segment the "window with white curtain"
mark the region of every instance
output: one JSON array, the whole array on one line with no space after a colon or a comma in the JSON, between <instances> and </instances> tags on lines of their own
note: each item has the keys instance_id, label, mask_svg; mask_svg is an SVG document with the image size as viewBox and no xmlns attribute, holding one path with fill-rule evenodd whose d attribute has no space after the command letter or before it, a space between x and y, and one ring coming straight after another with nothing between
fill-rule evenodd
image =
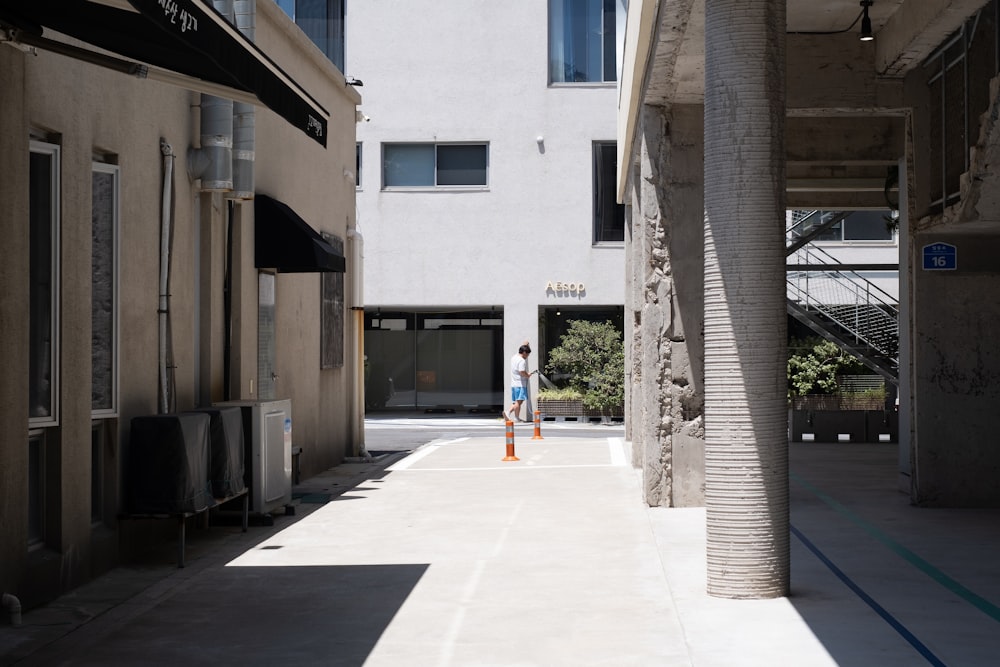
<instances>
[{"instance_id":1,"label":"window with white curtain","mask_svg":"<svg viewBox=\"0 0 1000 667\"><path fill-rule=\"evenodd\" d=\"M119 166L96 162L92 165L92 251L91 255L92 301L92 415L97 416L113 416L117 409L118 312L119 289L118 285L119 265L118 231L119 219Z\"/></svg>"},{"instance_id":2,"label":"window with white curtain","mask_svg":"<svg viewBox=\"0 0 1000 667\"><path fill-rule=\"evenodd\" d=\"M29 420L32 425L55 425L58 421L58 375L59 361L58 336L59 272L58 259L59 255L60 167L60 147L54 144L31 140L29 162L29 367Z\"/></svg>"},{"instance_id":3,"label":"window with white curtain","mask_svg":"<svg viewBox=\"0 0 1000 667\"><path fill-rule=\"evenodd\" d=\"M289 16L340 71L344 72L344 0L276 0L279 7Z\"/></svg>"},{"instance_id":4,"label":"window with white curtain","mask_svg":"<svg viewBox=\"0 0 1000 667\"><path fill-rule=\"evenodd\" d=\"M406 143L383 144L383 188L405 187L410 188L467 187L481 188L488 184L488 146L484 143L462 144Z\"/></svg>"},{"instance_id":5,"label":"window with white curtain","mask_svg":"<svg viewBox=\"0 0 1000 667\"><path fill-rule=\"evenodd\" d=\"M612 82L617 81L616 60L616 6L619 0L549 0L549 67L551 83L589 83Z\"/></svg>"}]
</instances>

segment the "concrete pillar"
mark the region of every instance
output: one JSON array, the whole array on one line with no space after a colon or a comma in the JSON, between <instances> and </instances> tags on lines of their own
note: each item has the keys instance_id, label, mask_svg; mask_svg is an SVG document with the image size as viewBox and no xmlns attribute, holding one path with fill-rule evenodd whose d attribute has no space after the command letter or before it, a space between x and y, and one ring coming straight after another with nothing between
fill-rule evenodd
<instances>
[{"instance_id":1,"label":"concrete pillar","mask_svg":"<svg viewBox=\"0 0 1000 667\"><path fill-rule=\"evenodd\" d=\"M669 121L670 165L663 173L668 179L662 189L666 204L663 208L669 219L669 251L671 275L674 285L670 325L667 332L670 349L669 404L673 466L672 507L704 506L704 254L704 110L702 106L674 105Z\"/></svg>"},{"instance_id":2,"label":"concrete pillar","mask_svg":"<svg viewBox=\"0 0 1000 667\"><path fill-rule=\"evenodd\" d=\"M24 96L24 54L10 48L0 48L0 90L6 91L0 109L0 200L4 202L0 215L0 232L4 241L0 248L0 283L3 287L0 303L0 339L8 353L4 355L4 372L0 374L0 536L0 592L18 593L16 586L24 571L28 537L28 515L26 507L28 470L28 355L14 352L27 350L29 346L28 302L29 298L29 207L26 163L29 150L29 137Z\"/></svg>"},{"instance_id":3,"label":"concrete pillar","mask_svg":"<svg viewBox=\"0 0 1000 667\"><path fill-rule=\"evenodd\" d=\"M672 493L672 459L669 414L669 327L673 285L669 273L669 258L667 246L667 223L661 211L661 170L669 162L669 150L666 141L666 121L662 108L644 106L641 120L640 191L641 275L636 276L641 282L639 352L643 372L638 384L640 393L639 430L636 447L642 471L644 501L651 506L669 506Z\"/></svg>"},{"instance_id":4,"label":"concrete pillar","mask_svg":"<svg viewBox=\"0 0 1000 667\"><path fill-rule=\"evenodd\" d=\"M643 470L643 498L650 506L698 506L703 505L702 348L701 337L703 298L702 247L703 181L702 150L703 120L701 107L680 106L668 111L658 107L645 107L642 118L639 175L633 179L633 238L628 252L634 296L631 375L629 384L633 389L631 410L634 463Z\"/></svg>"},{"instance_id":5,"label":"concrete pillar","mask_svg":"<svg viewBox=\"0 0 1000 667\"><path fill-rule=\"evenodd\" d=\"M789 584L788 465L786 389L786 333L783 220L785 213L785 0L705 0L705 394L707 585L709 595L730 598L769 598L787 595Z\"/></svg>"},{"instance_id":6,"label":"concrete pillar","mask_svg":"<svg viewBox=\"0 0 1000 667\"><path fill-rule=\"evenodd\" d=\"M636 313L636 294L635 281L633 276L635 264L632 257L633 242L632 216L634 200L634 188L629 187L626 192L625 205L625 290L623 328L626 378L634 378L635 369L634 365L637 336L637 329L635 325ZM632 443L633 427L632 408L634 403L632 382L626 381L624 388L624 435L626 442Z\"/></svg>"}]
</instances>

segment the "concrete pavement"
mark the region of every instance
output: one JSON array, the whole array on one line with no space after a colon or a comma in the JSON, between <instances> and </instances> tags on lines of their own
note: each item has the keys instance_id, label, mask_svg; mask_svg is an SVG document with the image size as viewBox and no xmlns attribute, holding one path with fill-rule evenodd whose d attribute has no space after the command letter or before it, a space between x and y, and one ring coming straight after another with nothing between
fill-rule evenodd
<instances>
[{"instance_id":1,"label":"concrete pavement","mask_svg":"<svg viewBox=\"0 0 1000 667\"><path fill-rule=\"evenodd\" d=\"M547 437L533 442L530 429L517 428L517 462L506 462L502 425L495 434L433 441L411 454L391 454L371 464L348 463L302 483L297 516L277 518L273 527L217 527L189 532L188 568L172 567L169 547L155 562L118 569L44 608L25 613L22 628L0 627L0 649L9 665L165 665L570 666L825 666L1000 665L1000 510L917 510L895 489L895 445L792 445L792 596L763 602L720 600L705 595L704 509L647 508L640 502L639 481L620 438Z\"/></svg>"}]
</instances>

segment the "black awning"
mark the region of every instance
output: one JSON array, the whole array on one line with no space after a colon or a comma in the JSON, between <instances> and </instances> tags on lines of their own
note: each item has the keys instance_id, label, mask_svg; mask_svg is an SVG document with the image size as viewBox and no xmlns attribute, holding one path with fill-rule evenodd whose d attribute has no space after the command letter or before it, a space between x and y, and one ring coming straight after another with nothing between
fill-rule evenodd
<instances>
[{"instance_id":1,"label":"black awning","mask_svg":"<svg viewBox=\"0 0 1000 667\"><path fill-rule=\"evenodd\" d=\"M204 81L226 89L246 93L325 146L329 113L259 49L204 0L127 0L137 11L130 11L83 0L0 0L0 21L16 29L15 39L44 48L58 45L41 38L43 28L66 34L101 49L191 78L190 89L199 90L197 81ZM72 47L61 51L93 62L125 70L109 62L115 59ZM142 76L147 73L139 70L131 72Z\"/></svg>"},{"instance_id":2,"label":"black awning","mask_svg":"<svg viewBox=\"0 0 1000 667\"><path fill-rule=\"evenodd\" d=\"M255 267L260 268L272 268L284 273L321 272L345 272L345 258L340 254L287 205L266 195L256 194L254 202L255 228Z\"/></svg>"}]
</instances>

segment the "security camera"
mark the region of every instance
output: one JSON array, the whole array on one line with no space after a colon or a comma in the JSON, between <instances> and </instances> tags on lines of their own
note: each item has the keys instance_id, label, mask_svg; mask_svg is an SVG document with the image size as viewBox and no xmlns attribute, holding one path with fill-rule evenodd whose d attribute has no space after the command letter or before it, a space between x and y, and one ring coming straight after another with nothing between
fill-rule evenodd
<instances>
[{"instance_id":1,"label":"security camera","mask_svg":"<svg viewBox=\"0 0 1000 667\"><path fill-rule=\"evenodd\" d=\"M369 122L371 118L359 110L358 109L356 112L356 122L360 123L361 122Z\"/></svg>"}]
</instances>

